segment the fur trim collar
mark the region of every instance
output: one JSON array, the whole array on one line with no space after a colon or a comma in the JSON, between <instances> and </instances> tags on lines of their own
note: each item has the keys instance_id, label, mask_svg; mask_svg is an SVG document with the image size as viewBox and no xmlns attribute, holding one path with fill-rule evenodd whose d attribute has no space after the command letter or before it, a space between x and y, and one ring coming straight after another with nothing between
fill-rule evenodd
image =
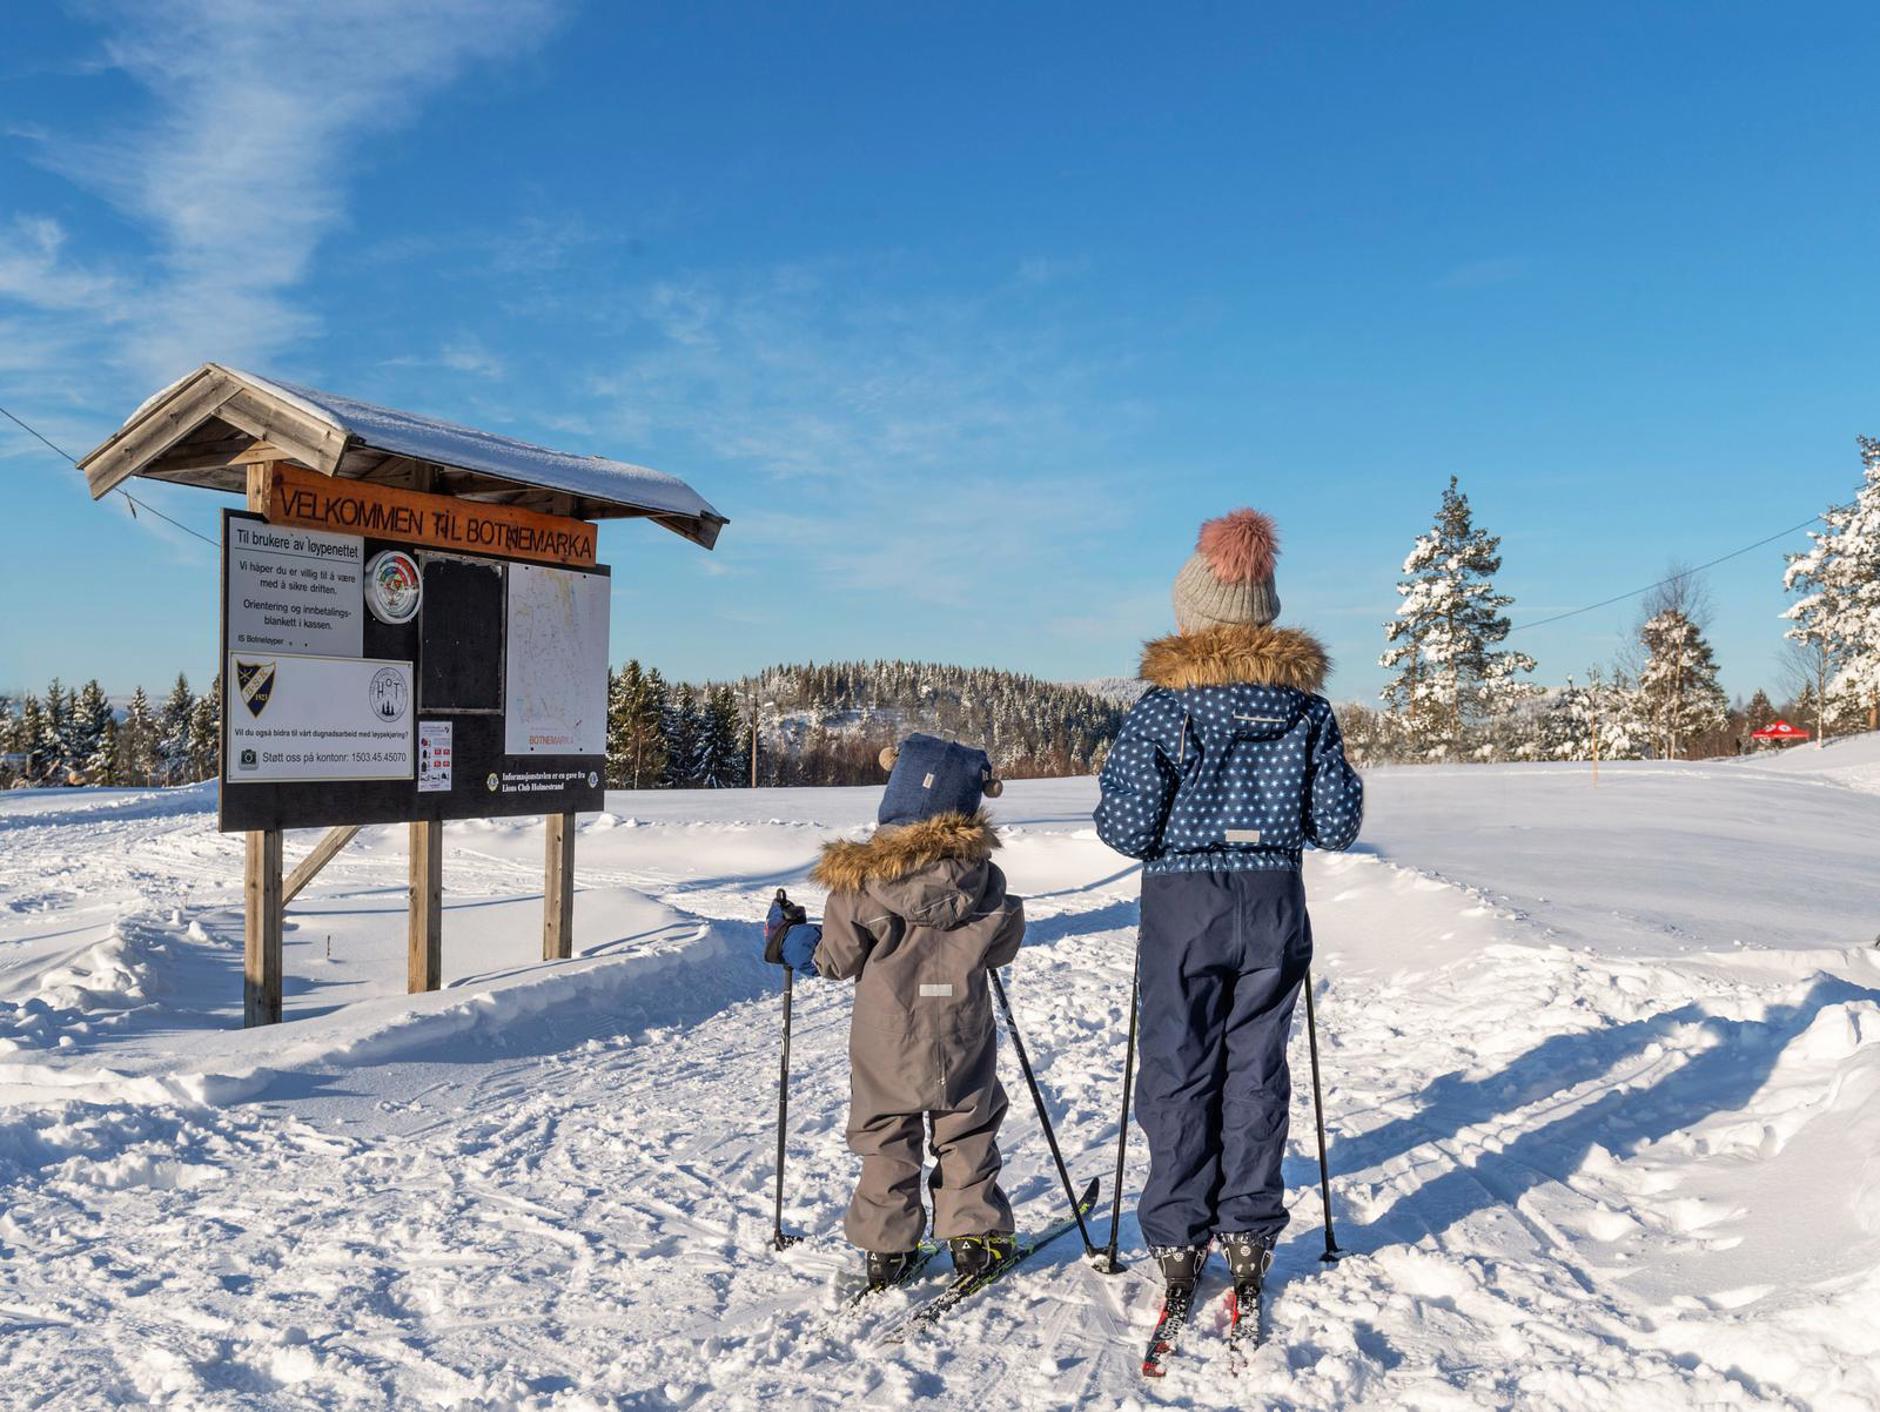
<instances>
[{"instance_id":1,"label":"fur trim collar","mask_svg":"<svg viewBox=\"0 0 1880 1412\"><path fill-rule=\"evenodd\" d=\"M935 863L955 859L971 862L985 861L1000 844L987 813L983 808L970 816L955 812L940 814L913 824L881 827L867 841L833 840L825 844L818 862L810 872L810 880L833 891L859 891L869 881L895 881Z\"/></svg>"},{"instance_id":2,"label":"fur trim collar","mask_svg":"<svg viewBox=\"0 0 1880 1412\"><path fill-rule=\"evenodd\" d=\"M1159 638L1146 644L1141 665L1141 677L1153 685L1170 689L1237 684L1286 686L1317 695L1331 666L1324 648L1313 636L1295 629L1248 625L1226 625Z\"/></svg>"}]
</instances>

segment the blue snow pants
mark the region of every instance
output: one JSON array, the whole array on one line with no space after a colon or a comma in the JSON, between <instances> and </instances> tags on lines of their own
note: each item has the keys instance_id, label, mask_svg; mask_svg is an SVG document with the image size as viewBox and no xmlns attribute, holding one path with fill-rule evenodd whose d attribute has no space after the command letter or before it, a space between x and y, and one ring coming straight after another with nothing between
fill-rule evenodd
<instances>
[{"instance_id":1,"label":"blue snow pants","mask_svg":"<svg viewBox=\"0 0 1880 1412\"><path fill-rule=\"evenodd\" d=\"M1135 1113L1148 1141L1152 1166L1139 1205L1139 1226L1149 1246L1200 1245L1216 1232L1277 1235L1287 1222L1281 1171L1288 1130L1290 1087L1287 1047L1295 1001L1311 958L1311 934L1301 875L1291 869L1146 873L1142 890L1140 1074Z\"/></svg>"}]
</instances>

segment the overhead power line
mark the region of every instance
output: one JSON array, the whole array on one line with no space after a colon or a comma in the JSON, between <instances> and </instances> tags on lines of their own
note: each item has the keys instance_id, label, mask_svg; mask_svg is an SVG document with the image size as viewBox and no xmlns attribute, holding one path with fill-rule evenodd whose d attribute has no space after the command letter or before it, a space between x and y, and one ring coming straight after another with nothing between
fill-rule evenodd
<instances>
[{"instance_id":1,"label":"overhead power line","mask_svg":"<svg viewBox=\"0 0 1880 1412\"><path fill-rule=\"evenodd\" d=\"M1525 631L1576 617L1641 595L1695 573L1709 569L1805 529L1822 519L1817 513L1796 524L1688 569L1643 586L1626 591L1587 605L1513 627L1511 633ZM166 514L147 502L141 501L120 487L117 491L133 508L133 516L141 509L177 529L215 548L220 547L215 540ZM77 459L1 404L0 414L75 467L79 465Z\"/></svg>"},{"instance_id":2,"label":"overhead power line","mask_svg":"<svg viewBox=\"0 0 1880 1412\"><path fill-rule=\"evenodd\" d=\"M168 515L148 503L139 500L120 487L117 491L131 506L134 519L140 509L179 530L218 549L217 541ZM59 456L76 467L80 466L78 460L1 404L0 413Z\"/></svg>"},{"instance_id":3,"label":"overhead power line","mask_svg":"<svg viewBox=\"0 0 1880 1412\"><path fill-rule=\"evenodd\" d=\"M1688 569L1684 569L1656 582L1618 594L1595 603L1510 628L1510 634L1566 620L1633 598L1733 559L1805 529L1821 520L1822 516L1817 514L1795 525Z\"/></svg>"}]
</instances>

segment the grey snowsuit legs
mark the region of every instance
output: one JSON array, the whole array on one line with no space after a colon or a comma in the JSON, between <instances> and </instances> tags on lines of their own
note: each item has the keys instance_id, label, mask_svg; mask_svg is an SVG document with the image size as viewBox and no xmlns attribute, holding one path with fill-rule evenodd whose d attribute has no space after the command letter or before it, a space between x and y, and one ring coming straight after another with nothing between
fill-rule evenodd
<instances>
[{"instance_id":1,"label":"grey snowsuit legs","mask_svg":"<svg viewBox=\"0 0 1880 1412\"><path fill-rule=\"evenodd\" d=\"M948 1081L932 1105L907 1104L908 1094L893 1095L860 1064L855 1065L848 1139L851 1150L862 1157L862 1172L844 1222L849 1242L865 1250L889 1252L914 1248L925 1234L926 1221L920 1194L924 1140L930 1135L936 1164L929 1178L935 1236L939 1239L1013 1230L1012 1210L997 1182L1002 1163L995 1139L1008 1107L1006 1094L995 1073L995 1048L989 1033L980 1053L962 1068L949 1070Z\"/></svg>"}]
</instances>

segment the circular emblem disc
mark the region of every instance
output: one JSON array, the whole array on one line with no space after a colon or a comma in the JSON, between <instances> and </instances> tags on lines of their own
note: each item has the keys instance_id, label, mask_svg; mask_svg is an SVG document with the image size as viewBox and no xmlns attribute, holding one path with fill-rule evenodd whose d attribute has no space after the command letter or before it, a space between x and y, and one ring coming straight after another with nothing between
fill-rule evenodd
<instances>
[{"instance_id":1,"label":"circular emblem disc","mask_svg":"<svg viewBox=\"0 0 1880 1412\"><path fill-rule=\"evenodd\" d=\"M400 625L411 621L418 613L422 600L422 578L417 565L410 555L398 550L385 550L374 556L367 564L365 574L365 597L375 617L388 625Z\"/></svg>"}]
</instances>

